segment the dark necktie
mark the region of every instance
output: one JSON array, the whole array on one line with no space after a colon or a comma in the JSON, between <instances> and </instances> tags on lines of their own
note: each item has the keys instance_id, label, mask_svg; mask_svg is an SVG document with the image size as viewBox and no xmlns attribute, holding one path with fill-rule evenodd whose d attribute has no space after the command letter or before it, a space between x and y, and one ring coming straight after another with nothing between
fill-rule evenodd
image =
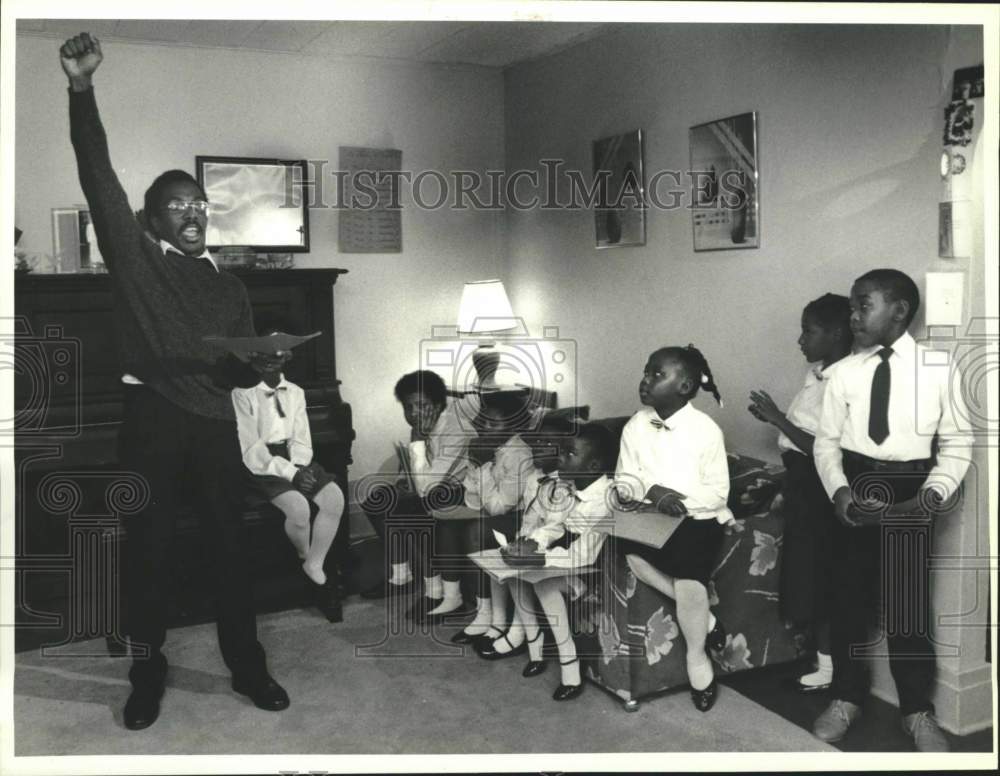
<instances>
[{"instance_id":1,"label":"dark necktie","mask_svg":"<svg viewBox=\"0 0 1000 776\"><path fill-rule=\"evenodd\" d=\"M661 429L669 431L670 427L668 426L662 421L657 418L650 419L650 424L658 430Z\"/></svg>"},{"instance_id":2,"label":"dark necktie","mask_svg":"<svg viewBox=\"0 0 1000 776\"><path fill-rule=\"evenodd\" d=\"M891 375L889 359L893 352L891 348L884 348L877 353L882 362L876 367L873 375L870 398L869 428L868 432L871 439L877 444L881 444L889 435L888 411L891 382Z\"/></svg>"},{"instance_id":3,"label":"dark necktie","mask_svg":"<svg viewBox=\"0 0 1000 776\"><path fill-rule=\"evenodd\" d=\"M279 417L284 418L286 417L276 391L287 390L285 386L280 386L273 390L266 391L266 396L274 398L276 409Z\"/></svg>"}]
</instances>

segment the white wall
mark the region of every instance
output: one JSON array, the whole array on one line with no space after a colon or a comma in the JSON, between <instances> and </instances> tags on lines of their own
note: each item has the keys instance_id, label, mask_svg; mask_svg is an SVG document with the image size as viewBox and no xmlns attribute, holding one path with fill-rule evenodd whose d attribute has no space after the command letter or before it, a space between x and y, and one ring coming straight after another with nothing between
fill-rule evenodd
<instances>
[{"instance_id":1,"label":"white wall","mask_svg":"<svg viewBox=\"0 0 1000 776\"><path fill-rule=\"evenodd\" d=\"M175 166L192 171L196 154L325 159L336 169L339 145L401 148L404 170L485 169L503 166L503 90L500 72L483 68L356 63L284 54L104 43L105 60L94 80L114 163L133 204L139 208L145 188L159 172ZM337 363L345 400L352 404L357 433L351 479L377 470L392 449L391 442L407 431L391 391L397 377L418 367L418 342L437 324L454 324L463 280L497 276L502 264L501 220L493 213L403 210L403 253L378 255L337 253L337 213L334 209L310 211L311 252L295 256L299 267L343 267L350 271L337 282L335 295ZM51 253L50 209L83 202L68 134L66 82L57 58L58 39L19 36L17 40L16 197L17 223L24 233L20 247L32 253ZM328 179L327 197L333 200L332 179Z\"/></svg>"},{"instance_id":2,"label":"white wall","mask_svg":"<svg viewBox=\"0 0 1000 776\"><path fill-rule=\"evenodd\" d=\"M847 294L853 278L874 267L897 267L921 282L927 269L964 269L974 297L969 314L983 310L982 245L972 263L937 260L937 221L943 117L954 68L983 62L981 30L942 27L736 26L722 25L635 25L507 72L505 102L507 169L540 169L540 158L557 158L590 176L592 140L638 128L645 132L646 180L661 170L689 169L689 126L752 110L758 111L761 235L760 249L694 253L690 211L649 211L646 246L595 251L593 214L587 211L509 211L506 236L514 307L537 335L545 324L576 341L579 363L576 380L555 386L562 398L591 404L593 416L628 414L638 408L636 390L646 356L659 345L695 343L706 354L726 403L722 409L704 395L696 401L720 422L729 450L776 460L775 429L755 421L746 411L749 390L763 386L785 407L800 385L806 367L796 346L802 306L827 291ZM935 611L952 625L945 634L959 654L941 661L938 696L943 721L953 730L970 730L990 719L989 667L984 663L986 575L952 569L935 575ZM973 477L969 503L941 523L935 550L944 555L968 557L970 566L984 561L987 531L985 488ZM890 698L886 673L875 684ZM923 313L916 319L915 336L923 336Z\"/></svg>"}]
</instances>

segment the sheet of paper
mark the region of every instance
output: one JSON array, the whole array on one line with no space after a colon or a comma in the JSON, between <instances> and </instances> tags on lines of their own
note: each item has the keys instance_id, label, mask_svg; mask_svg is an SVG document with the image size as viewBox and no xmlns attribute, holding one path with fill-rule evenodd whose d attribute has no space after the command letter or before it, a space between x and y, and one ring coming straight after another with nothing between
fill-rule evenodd
<instances>
[{"instance_id":1,"label":"sheet of paper","mask_svg":"<svg viewBox=\"0 0 1000 776\"><path fill-rule=\"evenodd\" d=\"M237 354L245 354L256 352L274 355L280 352L289 350L309 340L321 335L322 331L317 331L311 334L301 336L278 332L270 335L258 337L221 337L209 336L203 337L204 341Z\"/></svg>"},{"instance_id":2,"label":"sheet of paper","mask_svg":"<svg viewBox=\"0 0 1000 776\"><path fill-rule=\"evenodd\" d=\"M497 530L493 529L492 532L495 539L501 547L506 547L508 544L508 542L505 535Z\"/></svg>"}]
</instances>

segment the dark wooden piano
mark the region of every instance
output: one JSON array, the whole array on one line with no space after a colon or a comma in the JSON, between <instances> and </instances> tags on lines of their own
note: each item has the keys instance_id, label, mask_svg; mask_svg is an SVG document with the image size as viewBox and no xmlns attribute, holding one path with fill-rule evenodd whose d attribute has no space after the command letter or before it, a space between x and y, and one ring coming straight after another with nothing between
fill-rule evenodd
<instances>
[{"instance_id":1,"label":"dark wooden piano","mask_svg":"<svg viewBox=\"0 0 1000 776\"><path fill-rule=\"evenodd\" d=\"M112 650L123 649L122 624L124 615L119 589L127 544L121 520L136 508L143 487L136 476L118 465L116 451L121 412L121 375L114 338L110 279L106 274L28 275L16 276L14 338L15 384L15 549L16 585L16 649L34 646L79 652L76 641L104 637ZM292 333L324 332L299 348L285 375L305 390L316 459L346 488L354 434L350 406L342 401L337 378L334 321L334 286L343 269L236 271L247 287L256 317L280 322ZM255 599L260 612L298 604L304 589L296 556L284 534L281 515L269 505L248 505L244 515L251 538L251 560L256 571ZM174 597L171 622L175 625L211 620L214 615L205 580L205 567L196 516L185 512L178 519ZM347 565L349 526L345 517L327 564Z\"/></svg>"}]
</instances>

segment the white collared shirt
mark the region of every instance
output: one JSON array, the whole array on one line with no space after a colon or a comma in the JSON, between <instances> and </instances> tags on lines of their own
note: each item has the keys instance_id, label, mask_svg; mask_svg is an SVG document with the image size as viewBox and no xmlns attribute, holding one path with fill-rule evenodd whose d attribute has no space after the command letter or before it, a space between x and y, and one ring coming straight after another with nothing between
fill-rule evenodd
<instances>
[{"instance_id":1,"label":"white collared shirt","mask_svg":"<svg viewBox=\"0 0 1000 776\"><path fill-rule=\"evenodd\" d=\"M409 447L410 460L414 483L419 495L424 496L435 485L452 476L460 481L464 478L468 463L467 453L469 441L475 433L472 423L481 406L478 394L468 394L459 399L450 400L426 439L410 442Z\"/></svg>"},{"instance_id":2,"label":"white collared shirt","mask_svg":"<svg viewBox=\"0 0 1000 776\"><path fill-rule=\"evenodd\" d=\"M577 490L571 481L551 475L542 478L535 496L524 515L520 535L536 541L539 550L546 553L546 565L563 568L574 568L594 565L611 524L611 510L608 504L608 491L612 483L606 475L602 475L583 490ZM548 547L559 538L566 532L578 535L568 547Z\"/></svg>"},{"instance_id":3,"label":"white collared shirt","mask_svg":"<svg viewBox=\"0 0 1000 776\"><path fill-rule=\"evenodd\" d=\"M243 462L253 474L278 476L291 481L299 469L297 465L307 466L312 461L313 453L304 391L298 386L285 380L283 375L275 391L262 381L254 387L232 389L232 395ZM270 454L266 445L287 442L291 460ZM275 395L281 404L285 417L278 415Z\"/></svg>"},{"instance_id":4,"label":"white collared shirt","mask_svg":"<svg viewBox=\"0 0 1000 776\"><path fill-rule=\"evenodd\" d=\"M813 436L817 433L821 417L823 397L830 374L836 365L835 363L824 369L821 363L810 368L805 377L804 385L790 403L786 416L787 420L793 425ZM793 443L789 437L782 432L778 437L777 444L779 449L783 451L789 450L809 455Z\"/></svg>"},{"instance_id":5,"label":"white collared shirt","mask_svg":"<svg viewBox=\"0 0 1000 776\"><path fill-rule=\"evenodd\" d=\"M875 346L843 359L831 375L825 392L820 427L815 440L813 453L819 475L831 499L838 489L849 485L842 466L842 450L849 450L876 460L889 461L907 461L931 458L933 436L938 435L937 461L923 487L935 486L945 499L954 493L966 473L971 457L971 433L959 427L958 418L967 418L968 414L963 397L960 373L950 365L950 359L936 358L943 354L918 345L909 333L905 333L892 344L892 354L887 361L891 374L888 414L889 436L878 445L868 435L871 385L875 370L881 360L878 356L881 346Z\"/></svg>"},{"instance_id":6,"label":"white collared shirt","mask_svg":"<svg viewBox=\"0 0 1000 776\"><path fill-rule=\"evenodd\" d=\"M531 448L516 433L495 451L493 460L479 466L469 464L464 481L466 506L475 509L481 509L491 515L500 515L525 505L521 500L534 468Z\"/></svg>"},{"instance_id":7,"label":"white collared shirt","mask_svg":"<svg viewBox=\"0 0 1000 776\"><path fill-rule=\"evenodd\" d=\"M161 250L164 254L170 252L190 258L205 258L210 262L217 272L220 271L214 258L206 248L200 256L190 257L179 250L166 240L160 239L158 243ZM133 385L143 385L142 381L133 375L126 373L122 375L121 381L126 384Z\"/></svg>"},{"instance_id":8,"label":"white collared shirt","mask_svg":"<svg viewBox=\"0 0 1000 776\"><path fill-rule=\"evenodd\" d=\"M202 258L207 259L218 272L219 268L214 258L206 247L202 253L197 256L191 256L182 252L166 240L161 239L157 242L164 254L171 252L189 258L201 259Z\"/></svg>"},{"instance_id":9,"label":"white collared shirt","mask_svg":"<svg viewBox=\"0 0 1000 776\"><path fill-rule=\"evenodd\" d=\"M662 422L664 428L657 428L651 421L661 419L652 407L641 408L626 424L623 430L619 458L616 470L616 483L636 501L641 501L652 486L659 485L684 494L682 502L693 519L714 519L723 524L733 518L726 505L729 492L729 471L722 430L710 417L689 403Z\"/></svg>"}]
</instances>

